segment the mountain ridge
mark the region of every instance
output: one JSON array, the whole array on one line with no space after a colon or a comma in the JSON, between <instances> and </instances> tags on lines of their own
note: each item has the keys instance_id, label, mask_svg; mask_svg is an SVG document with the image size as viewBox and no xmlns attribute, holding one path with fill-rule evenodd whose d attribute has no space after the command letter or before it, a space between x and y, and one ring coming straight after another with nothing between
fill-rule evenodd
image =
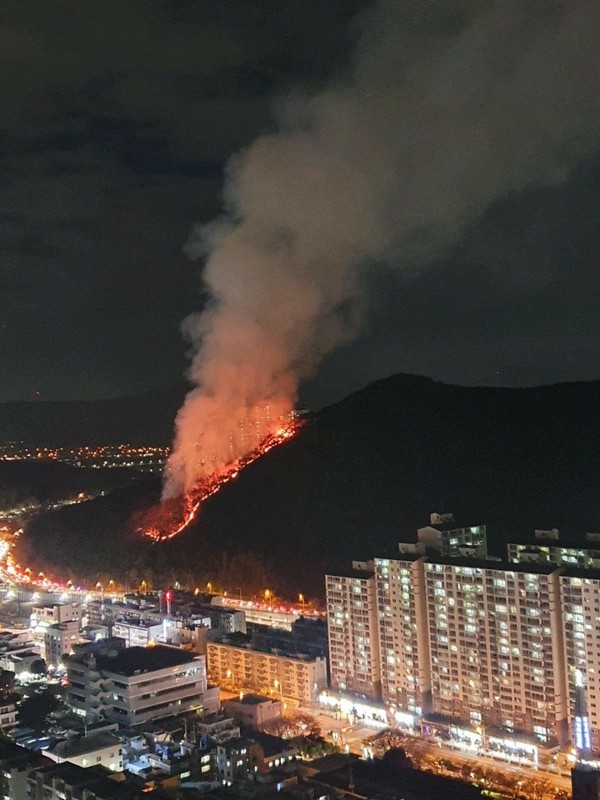
<instances>
[{"instance_id":1,"label":"mountain ridge","mask_svg":"<svg viewBox=\"0 0 600 800\"><path fill-rule=\"evenodd\" d=\"M337 403L310 415L297 436L253 463L203 505L197 521L174 541L148 547L132 529L125 536L122 530L134 489L125 489L91 504L45 516L30 527L37 553L60 566L52 538L62 552L73 553L82 530L92 531L97 541L114 542L117 536L123 548L121 563L137 563L141 572L161 563L172 571L194 572L198 581L211 579L222 562L237 553L251 551L270 568L280 586L317 591L324 571L347 567L351 560L385 554L427 522L431 511L452 511L463 524L489 523L491 547L502 553L502 544L517 533L555 527L575 531L600 529L600 449L596 444L600 436L600 381L527 388L459 387L416 376L396 375L365 387ZM136 488L132 507L140 508L159 499L157 482Z\"/></svg>"}]
</instances>

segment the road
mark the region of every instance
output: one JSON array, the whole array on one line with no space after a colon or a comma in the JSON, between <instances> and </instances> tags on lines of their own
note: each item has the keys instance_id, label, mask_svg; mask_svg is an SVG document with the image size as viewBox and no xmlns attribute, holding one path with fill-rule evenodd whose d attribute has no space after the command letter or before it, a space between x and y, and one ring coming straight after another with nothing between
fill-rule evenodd
<instances>
[{"instance_id":1,"label":"road","mask_svg":"<svg viewBox=\"0 0 600 800\"><path fill-rule=\"evenodd\" d=\"M513 763L483 755L461 751L443 744L439 745L418 737L411 737L417 741L424 752L438 759L450 761L459 767L467 763L476 764L506 775L515 781L538 780L547 780L557 789L571 793L571 778L566 776L528 766ZM324 714L317 714L317 719L324 737L336 744L348 748L351 753L364 757L363 742L377 733L377 729L358 725L350 725L346 719L340 720ZM315 715L314 709L305 708L306 712Z\"/></svg>"}]
</instances>

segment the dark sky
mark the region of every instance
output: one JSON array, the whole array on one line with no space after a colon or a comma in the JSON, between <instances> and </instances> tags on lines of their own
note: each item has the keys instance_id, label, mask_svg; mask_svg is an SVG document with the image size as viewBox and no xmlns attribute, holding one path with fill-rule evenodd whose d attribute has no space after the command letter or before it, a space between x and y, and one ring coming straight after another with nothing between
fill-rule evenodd
<instances>
[{"instance_id":1,"label":"dark sky","mask_svg":"<svg viewBox=\"0 0 600 800\"><path fill-rule=\"evenodd\" d=\"M133 393L178 383L186 366L186 346L179 329L183 319L202 305L201 264L186 257L183 246L195 222L206 222L220 212L224 162L260 134L274 129L281 99L297 91L316 91L347 70L371 5L364 0L114 0L47 0L37 3L6 0L0 17L1 103L2 126L0 236L0 399L84 399ZM304 395L312 406L332 401L373 380L397 372L417 373L460 384L524 385L600 378L599 265L600 151L590 147L563 179L509 193L482 210L449 247L415 270L381 269L364 277L364 294L368 298L362 335L325 359ZM407 8L405 40L397 46L419 49L419 37L410 38L413 3L401 1ZM448 27L453 26L451 8L465 3L445 3Z\"/></svg>"}]
</instances>

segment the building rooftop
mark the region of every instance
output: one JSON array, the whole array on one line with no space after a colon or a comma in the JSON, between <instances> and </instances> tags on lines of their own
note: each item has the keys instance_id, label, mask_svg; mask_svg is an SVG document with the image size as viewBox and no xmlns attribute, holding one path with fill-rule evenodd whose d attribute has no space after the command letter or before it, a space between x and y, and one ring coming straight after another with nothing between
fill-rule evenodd
<instances>
[{"instance_id":1,"label":"building rooftop","mask_svg":"<svg viewBox=\"0 0 600 800\"><path fill-rule=\"evenodd\" d=\"M328 578L348 578L353 579L368 580L374 576L374 572L362 570L349 569L344 571L343 570L339 572L334 575L329 574L324 577Z\"/></svg>"},{"instance_id":2,"label":"building rooftop","mask_svg":"<svg viewBox=\"0 0 600 800\"><path fill-rule=\"evenodd\" d=\"M596 568L581 568L565 565L561 567L561 578L578 578L596 580L600 580L600 569Z\"/></svg>"},{"instance_id":3,"label":"building rooftop","mask_svg":"<svg viewBox=\"0 0 600 800\"><path fill-rule=\"evenodd\" d=\"M120 747L121 743L120 739L114 735L108 732L99 732L88 736L82 737L74 737L58 743L50 751L58 757L62 759L68 759L72 757L82 755L93 752L100 749L111 747Z\"/></svg>"},{"instance_id":4,"label":"building rooftop","mask_svg":"<svg viewBox=\"0 0 600 800\"><path fill-rule=\"evenodd\" d=\"M238 702L247 705L259 705L263 703L271 703L275 701L271 698L256 694L250 693L251 694L246 694L240 699L233 698L233 702Z\"/></svg>"},{"instance_id":5,"label":"building rooftop","mask_svg":"<svg viewBox=\"0 0 600 800\"><path fill-rule=\"evenodd\" d=\"M531 562L510 562L503 560L485 559L464 557L462 558L429 556L425 562L425 568L438 564L447 566L468 567L475 569L483 569L491 571L510 572L537 574L544 574L548 575L557 571L563 571L562 567L556 564Z\"/></svg>"},{"instance_id":6,"label":"building rooftop","mask_svg":"<svg viewBox=\"0 0 600 800\"><path fill-rule=\"evenodd\" d=\"M407 545L411 547L416 546L417 542L403 542L398 543L395 548L391 548L384 552L378 551L378 555L374 558L375 562L380 562L384 560L403 562L415 562L426 557L424 553L412 552L401 552L399 548L402 545Z\"/></svg>"},{"instance_id":7,"label":"building rooftop","mask_svg":"<svg viewBox=\"0 0 600 800\"><path fill-rule=\"evenodd\" d=\"M161 645L150 647L132 647L119 650L110 655L98 655L96 661L99 668L109 672L127 676L133 676L140 673L151 672L194 662L195 658L194 654L172 647Z\"/></svg>"}]
</instances>

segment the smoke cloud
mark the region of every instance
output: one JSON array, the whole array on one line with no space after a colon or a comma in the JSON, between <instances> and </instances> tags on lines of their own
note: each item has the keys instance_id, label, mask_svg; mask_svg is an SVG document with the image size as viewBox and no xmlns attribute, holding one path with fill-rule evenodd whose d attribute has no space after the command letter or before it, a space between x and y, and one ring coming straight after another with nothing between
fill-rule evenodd
<instances>
[{"instance_id":1,"label":"smoke cloud","mask_svg":"<svg viewBox=\"0 0 600 800\"><path fill-rule=\"evenodd\" d=\"M192 489L199 479L253 448L259 438L276 428L294 406L298 389L324 355L357 334L362 316L361 277L371 269L421 269L443 253L494 201L529 187L562 182L576 165L595 151L599 144L600 88L600 5L594 0L502 0L453 3L391 0L377 4L363 20L364 30L350 72L317 95L291 98L281 106L278 131L260 138L229 162L225 193L225 217L194 230L187 247L191 257L206 256L203 278L210 299L205 310L184 322L193 353L189 376L195 385L177 416L174 448L165 475L164 498Z\"/></svg>"}]
</instances>

